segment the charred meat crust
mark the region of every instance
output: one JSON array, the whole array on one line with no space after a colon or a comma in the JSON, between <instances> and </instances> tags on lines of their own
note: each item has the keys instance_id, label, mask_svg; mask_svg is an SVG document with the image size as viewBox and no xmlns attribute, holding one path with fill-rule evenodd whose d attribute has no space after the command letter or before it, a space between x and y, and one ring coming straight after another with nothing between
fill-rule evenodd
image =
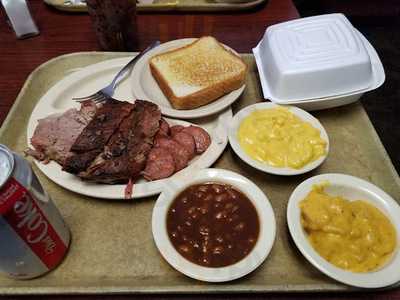
<instances>
[{"instance_id":1,"label":"charred meat crust","mask_svg":"<svg viewBox=\"0 0 400 300\"><path fill-rule=\"evenodd\" d=\"M84 172L80 172L78 176L86 180L112 184L113 183L122 183L126 182L130 179L136 179L145 167L146 163L147 157L153 145L154 136L159 131L161 117L161 113L156 105L146 101L136 100L134 108L130 115L122 122L120 127L110 139L103 151Z\"/></svg>"},{"instance_id":2,"label":"charred meat crust","mask_svg":"<svg viewBox=\"0 0 400 300\"><path fill-rule=\"evenodd\" d=\"M96 149L103 148L111 136L119 126L122 120L129 115L132 110L134 105L128 102L124 102L112 99L109 99L103 106L99 108L93 118L78 137L73 145L72 144L71 150L75 152L84 152Z\"/></svg>"},{"instance_id":3,"label":"charred meat crust","mask_svg":"<svg viewBox=\"0 0 400 300\"><path fill-rule=\"evenodd\" d=\"M106 103L99 108L93 118L77 138L71 148L71 152L67 157L63 165L63 170L75 174L86 170L96 157L102 152L104 147L114 133L119 127L121 123L130 113L135 105L128 102L124 102L112 99L109 99Z\"/></svg>"}]
</instances>

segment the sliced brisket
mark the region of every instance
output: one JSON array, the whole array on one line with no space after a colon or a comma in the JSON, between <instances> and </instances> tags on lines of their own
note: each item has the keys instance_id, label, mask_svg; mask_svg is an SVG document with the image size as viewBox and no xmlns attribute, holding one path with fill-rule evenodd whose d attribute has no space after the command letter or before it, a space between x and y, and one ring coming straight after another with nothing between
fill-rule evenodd
<instances>
[{"instance_id":1,"label":"sliced brisket","mask_svg":"<svg viewBox=\"0 0 400 300\"><path fill-rule=\"evenodd\" d=\"M31 139L31 143L34 149L28 149L24 152L28 155L34 156L37 159L47 161L54 160L63 165L67 156L70 154L71 147L77 138L88 124L93 117L97 109L96 104L92 101L86 101L81 104L80 111L75 108L67 110L64 114L54 114L38 121L38 124Z\"/></svg>"},{"instance_id":2,"label":"sliced brisket","mask_svg":"<svg viewBox=\"0 0 400 300\"><path fill-rule=\"evenodd\" d=\"M80 134L71 147L71 152L66 159L63 165L63 170L75 174L86 170L96 157L103 152L104 147L107 143L112 135L118 128L121 123L131 112L134 106L132 103L109 99L97 111L93 118Z\"/></svg>"},{"instance_id":3,"label":"sliced brisket","mask_svg":"<svg viewBox=\"0 0 400 300\"><path fill-rule=\"evenodd\" d=\"M86 171L80 172L78 176L86 180L111 184L128 182L129 179L136 179L145 167L146 163L147 157L153 145L154 137L160 128L161 113L156 105L146 101L136 100L133 111L121 124L119 128L110 139L103 151L93 162Z\"/></svg>"},{"instance_id":4,"label":"sliced brisket","mask_svg":"<svg viewBox=\"0 0 400 300\"><path fill-rule=\"evenodd\" d=\"M85 128L76 140L71 149L73 152L84 152L95 149L103 148L111 136L119 126L122 120L129 115L132 110L134 105L128 102L109 99L103 106L98 109L94 117L91 121Z\"/></svg>"}]
</instances>

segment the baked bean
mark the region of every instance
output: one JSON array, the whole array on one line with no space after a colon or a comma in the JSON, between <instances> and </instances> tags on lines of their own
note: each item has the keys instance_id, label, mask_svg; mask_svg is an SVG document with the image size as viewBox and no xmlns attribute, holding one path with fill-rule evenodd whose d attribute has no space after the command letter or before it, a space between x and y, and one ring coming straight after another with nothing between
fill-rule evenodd
<instances>
[{"instance_id":1,"label":"baked bean","mask_svg":"<svg viewBox=\"0 0 400 300\"><path fill-rule=\"evenodd\" d=\"M208 213L208 206L202 206L204 207L200 207L200 213L203 214L203 215Z\"/></svg>"},{"instance_id":2,"label":"baked bean","mask_svg":"<svg viewBox=\"0 0 400 300\"><path fill-rule=\"evenodd\" d=\"M259 233L259 219L255 208L249 199L242 193L231 186L218 183L205 183L191 186L179 194L169 208L167 216L167 231L171 242L180 254L188 260L200 265L210 267L221 267L233 264L244 258L253 248L257 241Z\"/></svg>"},{"instance_id":3,"label":"baked bean","mask_svg":"<svg viewBox=\"0 0 400 300\"><path fill-rule=\"evenodd\" d=\"M222 254L223 251L223 247L222 246L218 246L213 249L213 254L218 254L216 255L221 254Z\"/></svg>"},{"instance_id":4,"label":"baked bean","mask_svg":"<svg viewBox=\"0 0 400 300\"><path fill-rule=\"evenodd\" d=\"M222 194L216 195L214 199L215 199L216 202L223 202L227 200L228 196L228 195L224 193Z\"/></svg>"},{"instance_id":5,"label":"baked bean","mask_svg":"<svg viewBox=\"0 0 400 300\"><path fill-rule=\"evenodd\" d=\"M189 208L188 213L190 215L192 215L194 212L195 214L196 208L197 207L193 206Z\"/></svg>"},{"instance_id":6,"label":"baked bean","mask_svg":"<svg viewBox=\"0 0 400 300\"><path fill-rule=\"evenodd\" d=\"M200 226L199 231L201 235L208 235L209 233L209 228L203 225L204 226Z\"/></svg>"},{"instance_id":7,"label":"baked bean","mask_svg":"<svg viewBox=\"0 0 400 300\"><path fill-rule=\"evenodd\" d=\"M238 197L237 193L234 192L236 191L231 190L227 190L227 192L230 198L234 200L235 199Z\"/></svg>"},{"instance_id":8,"label":"baked bean","mask_svg":"<svg viewBox=\"0 0 400 300\"><path fill-rule=\"evenodd\" d=\"M200 192L196 192L195 195L198 199L202 199L205 198L206 194L204 192L198 191Z\"/></svg>"},{"instance_id":9,"label":"baked bean","mask_svg":"<svg viewBox=\"0 0 400 300\"><path fill-rule=\"evenodd\" d=\"M213 183L212 188L215 193L215 194L219 194L223 192L224 191L226 190L219 184L214 184Z\"/></svg>"},{"instance_id":10,"label":"baked bean","mask_svg":"<svg viewBox=\"0 0 400 300\"><path fill-rule=\"evenodd\" d=\"M219 220L224 218L224 215L222 211L218 212L215 216L215 219Z\"/></svg>"},{"instance_id":11,"label":"baked bean","mask_svg":"<svg viewBox=\"0 0 400 300\"><path fill-rule=\"evenodd\" d=\"M204 201L208 202L212 200L213 199L213 195L212 194L208 194L205 198Z\"/></svg>"},{"instance_id":12,"label":"baked bean","mask_svg":"<svg viewBox=\"0 0 400 300\"><path fill-rule=\"evenodd\" d=\"M189 252L189 247L186 245L181 245L179 248L179 250L185 253Z\"/></svg>"},{"instance_id":13,"label":"baked bean","mask_svg":"<svg viewBox=\"0 0 400 300\"><path fill-rule=\"evenodd\" d=\"M202 192L207 192L208 190L208 186L206 185L201 185L203 186L199 186L198 190Z\"/></svg>"},{"instance_id":14,"label":"baked bean","mask_svg":"<svg viewBox=\"0 0 400 300\"><path fill-rule=\"evenodd\" d=\"M235 226L234 229L236 231L241 231L243 230L245 226L244 222L241 222Z\"/></svg>"}]
</instances>

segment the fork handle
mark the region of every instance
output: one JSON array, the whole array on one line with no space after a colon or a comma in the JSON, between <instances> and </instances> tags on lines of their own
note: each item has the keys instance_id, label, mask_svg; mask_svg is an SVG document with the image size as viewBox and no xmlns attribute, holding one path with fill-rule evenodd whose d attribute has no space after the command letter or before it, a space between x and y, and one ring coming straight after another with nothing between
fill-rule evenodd
<instances>
[{"instance_id":1,"label":"fork handle","mask_svg":"<svg viewBox=\"0 0 400 300\"><path fill-rule=\"evenodd\" d=\"M159 45L160 43L160 41L155 41L144 50L136 56L127 64L120 70L114 78L111 84L111 85L114 90L116 86L124 76L130 69L131 66L146 53L153 48Z\"/></svg>"}]
</instances>

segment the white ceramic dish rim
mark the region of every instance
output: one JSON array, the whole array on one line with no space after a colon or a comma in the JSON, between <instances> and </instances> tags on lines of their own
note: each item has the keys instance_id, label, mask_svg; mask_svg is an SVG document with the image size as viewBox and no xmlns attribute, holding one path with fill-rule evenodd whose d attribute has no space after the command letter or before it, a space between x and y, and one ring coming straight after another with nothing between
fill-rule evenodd
<instances>
[{"instance_id":1,"label":"white ceramic dish rim","mask_svg":"<svg viewBox=\"0 0 400 300\"><path fill-rule=\"evenodd\" d=\"M253 52L258 70L264 98L272 101L279 104L285 104L294 105L297 103L301 103L322 102L350 96L354 95L358 95L378 88L384 83L385 79L385 72L381 61L375 49L370 43L363 35L363 34L356 29L354 29L355 31L360 37L369 55L371 60L372 72L372 80L371 84L368 88L347 93L340 94L321 98L303 99L293 99L289 100L276 98L271 92L267 78L264 73L263 68L262 60L259 52L258 45L254 48L253 47Z\"/></svg>"},{"instance_id":2,"label":"white ceramic dish rim","mask_svg":"<svg viewBox=\"0 0 400 300\"><path fill-rule=\"evenodd\" d=\"M272 103L261 102L246 107L235 114L229 126L228 135L229 142L236 154L244 161L251 166L257 169L271 174L288 176L291 175L299 175L311 171L321 165L328 155L329 151L329 138L322 124L314 117L309 113L299 108L292 106L283 106ZM260 162L250 157L242 148L237 138L237 131L243 119L256 110L277 108L275 107L286 107L294 114L304 121L311 123L311 125L319 130L321 134L321 138L327 142L326 153L327 154L299 169L287 168L289 167L280 168L271 166L265 163Z\"/></svg>"},{"instance_id":3,"label":"white ceramic dish rim","mask_svg":"<svg viewBox=\"0 0 400 300\"><path fill-rule=\"evenodd\" d=\"M133 198L139 198L159 194L169 179L174 178L182 178L189 177L198 170L211 166L223 152L228 142L226 123L232 118L232 110L229 108L208 120L206 124L215 123L215 127L213 131L208 133L213 137L212 142L207 151L190 162L189 166L173 175L172 177L150 182L139 182L135 184L134 189ZM131 58L129 57L112 59L90 65L70 74L66 76L47 91L37 103L29 119L27 130L27 144L31 146L30 139L32 136L38 120L52 113L61 113L67 109L59 109L51 106L53 102L57 101L59 97L64 91L69 89L74 85L78 83L83 85L86 78L90 78L94 73L102 74L110 69L120 68L126 64ZM118 184L112 185L91 183L82 181L74 175L62 171L60 165L53 161L46 165L34 159L34 161L37 167L51 180L57 184L71 191L87 196L105 199L124 199L124 190L126 185L122 184ZM190 124L201 126L196 124L174 119L166 119L172 124L180 124L186 126ZM71 99L71 108L77 105ZM82 96L90 92L81 92Z\"/></svg>"},{"instance_id":4,"label":"white ceramic dish rim","mask_svg":"<svg viewBox=\"0 0 400 300\"><path fill-rule=\"evenodd\" d=\"M271 204L267 197L253 182L241 175L227 170L210 168L202 170L197 173L189 180L185 181L171 180L169 185L164 190L158 198L153 210L152 219L152 231L154 240L158 249L166 261L177 270L190 277L198 280L210 282L223 282L237 279L250 273L263 263L272 248L275 239L276 231L276 223L274 213ZM260 222L260 231L258 240L252 251L242 260L232 265L219 268L209 268L197 265L183 258L175 249L169 239L166 229L166 215L171 204L175 198L182 190L191 185L211 181L230 184L244 193L252 202L256 208Z\"/></svg>"},{"instance_id":5,"label":"white ceramic dish rim","mask_svg":"<svg viewBox=\"0 0 400 300\"><path fill-rule=\"evenodd\" d=\"M322 272L336 280L349 285L365 288L379 288L389 286L400 281L400 252L399 248L400 234L400 207L398 203L381 189L374 185L362 179L349 175L332 173L319 175L309 178L296 187L290 197L287 208L287 221L290 233L297 247L309 262ZM344 270L334 266L321 257L313 248L309 242L302 228L300 221L300 210L298 204L311 190L313 185L322 183L327 181L332 185L336 185L366 192L370 197L364 200L368 201L372 204L377 203L384 207L384 212L391 220L397 231L397 248L390 262L381 269L373 272L365 273L356 273Z\"/></svg>"},{"instance_id":6,"label":"white ceramic dish rim","mask_svg":"<svg viewBox=\"0 0 400 300\"><path fill-rule=\"evenodd\" d=\"M189 119L203 117L217 113L224 109L236 101L242 94L245 88L245 83L243 86L229 93L210 103L195 109L187 110L180 110L165 106L159 105L163 115L176 118ZM146 68L148 60L154 55L187 45L198 39L195 38L187 38L183 39L173 40L162 44L146 53L135 65L132 71L132 90L137 99L151 100L146 92L146 88L141 83L141 76L143 72L147 72L145 68ZM169 102L155 81L155 84L150 88L159 90L161 96L164 100L164 102ZM231 48L223 44L223 46L238 56L240 55Z\"/></svg>"}]
</instances>

